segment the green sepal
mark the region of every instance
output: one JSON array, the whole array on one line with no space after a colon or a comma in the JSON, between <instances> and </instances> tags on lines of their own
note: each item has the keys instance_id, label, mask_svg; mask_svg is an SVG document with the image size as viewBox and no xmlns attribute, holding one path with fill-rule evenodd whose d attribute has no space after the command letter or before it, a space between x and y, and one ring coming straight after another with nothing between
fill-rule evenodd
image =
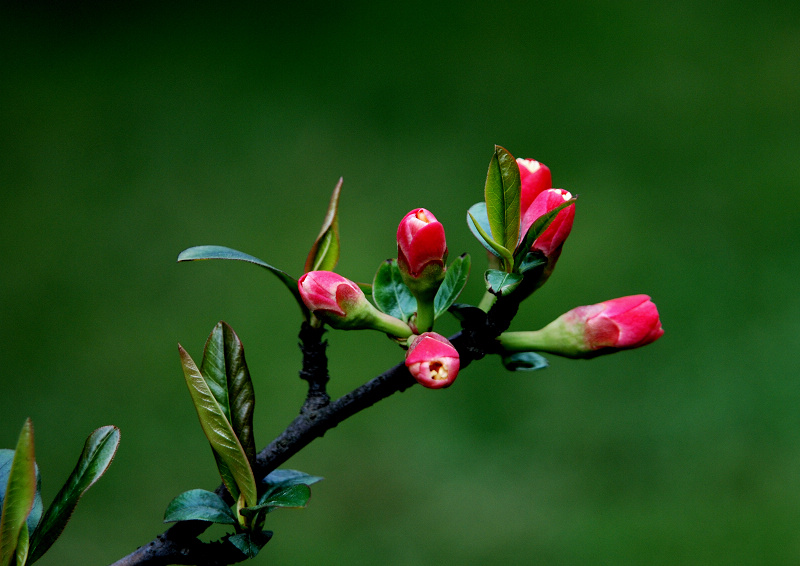
<instances>
[{"instance_id":1,"label":"green sepal","mask_svg":"<svg viewBox=\"0 0 800 566\"><path fill-rule=\"evenodd\" d=\"M533 371L547 368L549 364L548 360L544 357L534 352L516 352L501 356L501 361L504 367L510 371Z\"/></svg>"},{"instance_id":2,"label":"green sepal","mask_svg":"<svg viewBox=\"0 0 800 566\"><path fill-rule=\"evenodd\" d=\"M260 531L258 532L246 532L230 536L228 540L248 558L252 558L256 557L258 553L269 541L273 535L272 531Z\"/></svg>"},{"instance_id":3,"label":"green sepal","mask_svg":"<svg viewBox=\"0 0 800 566\"><path fill-rule=\"evenodd\" d=\"M536 239L545 232L560 211L576 202L577 198L577 194L554 209L537 218L528 230L525 236L516 249L514 256L514 270L519 272L519 268L525 259Z\"/></svg>"},{"instance_id":4,"label":"green sepal","mask_svg":"<svg viewBox=\"0 0 800 566\"><path fill-rule=\"evenodd\" d=\"M0 520L0 565L9 566L16 560L19 543L23 543L22 554L28 554L27 519L34 505L36 493L36 479L34 445L34 434L32 421L29 417L25 422L21 431L8 474L8 478Z\"/></svg>"},{"instance_id":5,"label":"green sepal","mask_svg":"<svg viewBox=\"0 0 800 566\"><path fill-rule=\"evenodd\" d=\"M434 303L435 318L437 318L446 312L455 301L463 290L467 282L471 265L471 259L469 255L465 253L454 260L447 269L444 279L435 296Z\"/></svg>"},{"instance_id":6,"label":"green sepal","mask_svg":"<svg viewBox=\"0 0 800 566\"><path fill-rule=\"evenodd\" d=\"M221 321L216 324L206 342L200 370L216 400L230 424L244 451L250 465L254 466L256 449L253 431L253 415L255 399L254 389L245 358L243 346L239 338L230 326Z\"/></svg>"},{"instance_id":7,"label":"green sepal","mask_svg":"<svg viewBox=\"0 0 800 566\"><path fill-rule=\"evenodd\" d=\"M340 178L332 194L321 230L310 250L305 263L304 272L323 270L332 272L338 262L340 251L338 216L338 205L343 179Z\"/></svg>"},{"instance_id":8,"label":"green sepal","mask_svg":"<svg viewBox=\"0 0 800 566\"><path fill-rule=\"evenodd\" d=\"M492 294L499 296L504 296L509 294L515 290L523 280L523 275L516 273L507 273L503 271L490 269L485 272L484 277L487 288Z\"/></svg>"},{"instance_id":9,"label":"green sepal","mask_svg":"<svg viewBox=\"0 0 800 566\"><path fill-rule=\"evenodd\" d=\"M105 473L112 462L120 443L120 432L117 427L109 425L97 429L90 434L85 443L83 450L73 471L46 511L39 526L31 537L30 557L28 563L32 564L48 550L63 531L83 494Z\"/></svg>"},{"instance_id":10,"label":"green sepal","mask_svg":"<svg viewBox=\"0 0 800 566\"><path fill-rule=\"evenodd\" d=\"M222 246L210 245L202 245L189 248L181 252L177 259L178 262L215 259L237 260L255 264L265 268L275 275L286 287L293 295L301 310L305 319L309 320L310 314L303 302L298 289L297 280L289 275L285 272L255 257L240 251Z\"/></svg>"},{"instance_id":11,"label":"green sepal","mask_svg":"<svg viewBox=\"0 0 800 566\"><path fill-rule=\"evenodd\" d=\"M372 287L372 297L378 309L387 314L401 320L406 323L417 310L417 301L409 288L404 281L396 259L389 259L382 262L375 275Z\"/></svg>"},{"instance_id":12,"label":"green sepal","mask_svg":"<svg viewBox=\"0 0 800 566\"><path fill-rule=\"evenodd\" d=\"M241 493L244 498L245 506L255 505L257 498L255 479L247 457L243 448L205 379L188 353L179 344L179 351L185 379L202 428L213 450L225 465L227 474L220 470L220 475L234 500L238 500Z\"/></svg>"},{"instance_id":13,"label":"green sepal","mask_svg":"<svg viewBox=\"0 0 800 566\"><path fill-rule=\"evenodd\" d=\"M164 519L165 523L189 520L199 520L214 523L235 525L237 521L231 509L220 496L213 492L201 489L193 489L180 494L171 501L166 509Z\"/></svg>"},{"instance_id":14,"label":"green sepal","mask_svg":"<svg viewBox=\"0 0 800 566\"><path fill-rule=\"evenodd\" d=\"M519 237L521 180L518 166L514 157L503 147L496 145L489 167L485 187L485 198L489 223L493 239L509 251L515 249Z\"/></svg>"},{"instance_id":15,"label":"green sepal","mask_svg":"<svg viewBox=\"0 0 800 566\"><path fill-rule=\"evenodd\" d=\"M482 239L482 243L487 244L492 248L494 254L503 259L510 265L512 264L513 258L511 251L492 239L492 238L481 226L473 215L468 210L468 217L472 220L472 225L478 233Z\"/></svg>"}]
</instances>

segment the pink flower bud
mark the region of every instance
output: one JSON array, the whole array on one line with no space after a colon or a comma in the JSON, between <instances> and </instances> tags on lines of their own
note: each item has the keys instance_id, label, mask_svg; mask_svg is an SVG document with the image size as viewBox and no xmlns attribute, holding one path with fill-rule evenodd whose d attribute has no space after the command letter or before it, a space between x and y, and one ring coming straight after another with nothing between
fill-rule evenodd
<instances>
[{"instance_id":1,"label":"pink flower bud","mask_svg":"<svg viewBox=\"0 0 800 566\"><path fill-rule=\"evenodd\" d=\"M412 375L419 383L425 387L435 389L444 388L450 386L457 376L460 365L460 360L458 352L446 338L434 332L426 332L413 339L406 356L405 364Z\"/></svg>"},{"instance_id":2,"label":"pink flower bud","mask_svg":"<svg viewBox=\"0 0 800 566\"><path fill-rule=\"evenodd\" d=\"M298 282L298 287L303 301L310 311L323 317L331 316L338 318L343 318L367 302L366 297L357 284L338 274L328 271L312 271L303 275Z\"/></svg>"},{"instance_id":3,"label":"pink flower bud","mask_svg":"<svg viewBox=\"0 0 800 566\"><path fill-rule=\"evenodd\" d=\"M594 351L605 348L630 349L650 344L664 334L656 306L647 295L642 294L613 299L593 305L578 307L563 315L566 323L583 327L584 346L587 350Z\"/></svg>"},{"instance_id":4,"label":"pink flower bud","mask_svg":"<svg viewBox=\"0 0 800 566\"><path fill-rule=\"evenodd\" d=\"M520 202L520 208L522 215L526 211L537 196L542 192L552 187L552 180L551 173L548 167L535 160L518 158L517 162L520 172L521 185Z\"/></svg>"},{"instance_id":5,"label":"pink flower bud","mask_svg":"<svg viewBox=\"0 0 800 566\"><path fill-rule=\"evenodd\" d=\"M422 277L428 271L443 272L448 251L446 245L444 229L442 225L431 212L423 208L418 208L408 213L400 222L397 233L398 255L398 265L403 272L415 279Z\"/></svg>"},{"instance_id":6,"label":"pink flower bud","mask_svg":"<svg viewBox=\"0 0 800 566\"><path fill-rule=\"evenodd\" d=\"M548 258L559 252L561 247L571 231L576 207L572 204L561 210L545 231L535 240L530 251L539 250ZM561 205L573 196L565 189L547 189L538 195L524 212L521 219L520 232L520 241L524 238L530 228L538 218Z\"/></svg>"}]
</instances>

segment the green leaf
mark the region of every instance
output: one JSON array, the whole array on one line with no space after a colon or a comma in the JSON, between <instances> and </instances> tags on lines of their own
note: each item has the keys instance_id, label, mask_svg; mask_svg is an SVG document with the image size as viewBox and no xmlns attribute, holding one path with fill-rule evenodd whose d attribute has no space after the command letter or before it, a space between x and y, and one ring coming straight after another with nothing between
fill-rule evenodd
<instances>
[{"instance_id":1,"label":"green leaf","mask_svg":"<svg viewBox=\"0 0 800 566\"><path fill-rule=\"evenodd\" d=\"M515 269L519 270L519 267L523 262L531 248L537 238L545 232L560 211L572 204L577 200L577 196L573 196L572 198L566 201L558 207L550 211L536 219L529 229L522 241L515 251L514 264Z\"/></svg>"},{"instance_id":2,"label":"green leaf","mask_svg":"<svg viewBox=\"0 0 800 566\"><path fill-rule=\"evenodd\" d=\"M15 565L24 565L27 560L29 549L29 543L30 541L28 528L26 522L23 522L20 531L15 554Z\"/></svg>"},{"instance_id":3,"label":"green leaf","mask_svg":"<svg viewBox=\"0 0 800 566\"><path fill-rule=\"evenodd\" d=\"M462 254L451 263L447 270L443 281L438 290L434 300L435 318L437 318L447 311L450 307L457 299L467 282L471 264L471 257L467 254Z\"/></svg>"},{"instance_id":4,"label":"green leaf","mask_svg":"<svg viewBox=\"0 0 800 566\"><path fill-rule=\"evenodd\" d=\"M485 198L489 223L493 239L507 249L511 250L515 249L519 235L520 213L520 194L521 186L519 168L514 157L504 148L496 145L489 167L485 187Z\"/></svg>"},{"instance_id":5,"label":"green leaf","mask_svg":"<svg viewBox=\"0 0 800 566\"><path fill-rule=\"evenodd\" d=\"M498 253L487 241L482 234L489 234L491 231L486 210L486 202L480 202L475 204L468 209L467 223L468 227L476 239L491 253L499 257ZM477 226L480 226L482 232L477 231Z\"/></svg>"},{"instance_id":6,"label":"green leaf","mask_svg":"<svg viewBox=\"0 0 800 566\"><path fill-rule=\"evenodd\" d=\"M257 500L255 478L244 450L205 379L188 353L179 344L179 351L185 379L202 428L213 450L225 465L230 474L228 477L220 471L223 481L234 499L238 499L240 494L244 496L245 506L252 506Z\"/></svg>"},{"instance_id":7,"label":"green leaf","mask_svg":"<svg viewBox=\"0 0 800 566\"><path fill-rule=\"evenodd\" d=\"M543 266L547 264L547 259L539 252L528 252L520 264L518 270L519 273L523 274L535 268Z\"/></svg>"},{"instance_id":8,"label":"green leaf","mask_svg":"<svg viewBox=\"0 0 800 566\"><path fill-rule=\"evenodd\" d=\"M36 494L33 507L26 521L29 534L34 532L40 521L43 509L41 493L41 475L37 464L35 465L36 475ZM8 482L8 478L15 451L11 449L0 449L0 510L2 510L3 503Z\"/></svg>"},{"instance_id":9,"label":"green leaf","mask_svg":"<svg viewBox=\"0 0 800 566\"><path fill-rule=\"evenodd\" d=\"M484 244L492 248L492 253L493 253L510 264L513 260L512 253L507 249L492 239L489 235L481 226L476 219L472 215L468 210L468 216L472 222L471 228L474 227Z\"/></svg>"},{"instance_id":10,"label":"green leaf","mask_svg":"<svg viewBox=\"0 0 800 566\"><path fill-rule=\"evenodd\" d=\"M188 520L200 520L214 523L227 524L236 524L236 519L230 508L220 496L212 492L200 489L195 489L183 493L173 499L165 510L164 523Z\"/></svg>"},{"instance_id":11,"label":"green leaf","mask_svg":"<svg viewBox=\"0 0 800 566\"><path fill-rule=\"evenodd\" d=\"M516 273L508 273L498 270L491 269L486 271L484 276L487 288L490 292L501 297L507 295L517 288L523 279L523 275Z\"/></svg>"},{"instance_id":12,"label":"green leaf","mask_svg":"<svg viewBox=\"0 0 800 566\"><path fill-rule=\"evenodd\" d=\"M308 255L304 268L305 272L321 270L332 271L338 262L340 250L338 219L338 203L343 180L340 178L332 194L321 230Z\"/></svg>"},{"instance_id":13,"label":"green leaf","mask_svg":"<svg viewBox=\"0 0 800 566\"><path fill-rule=\"evenodd\" d=\"M381 264L375 275L372 287L372 296L376 305L381 311L405 322L417 311L417 300L403 281L396 259L388 259Z\"/></svg>"},{"instance_id":14,"label":"green leaf","mask_svg":"<svg viewBox=\"0 0 800 566\"><path fill-rule=\"evenodd\" d=\"M533 371L547 368L549 364L548 360L539 354L532 352L515 352L501 357L502 364L510 371Z\"/></svg>"},{"instance_id":15,"label":"green leaf","mask_svg":"<svg viewBox=\"0 0 800 566\"><path fill-rule=\"evenodd\" d=\"M212 245L205 245L203 246L196 246L185 250L180 253L177 259L178 262L215 259L239 260L255 264L265 268L274 274L287 287L294 297L301 309L305 318L309 319L309 313L303 302L298 289L297 280L289 275L285 272L253 256L227 247Z\"/></svg>"},{"instance_id":16,"label":"green leaf","mask_svg":"<svg viewBox=\"0 0 800 566\"><path fill-rule=\"evenodd\" d=\"M236 535L230 536L228 540L238 549L249 558L253 558L257 555L261 548L267 544L273 535L272 531L264 531L260 532L255 532L241 533Z\"/></svg>"},{"instance_id":17,"label":"green leaf","mask_svg":"<svg viewBox=\"0 0 800 566\"><path fill-rule=\"evenodd\" d=\"M240 514L246 517L252 517L253 524L258 524L261 515L271 512L274 508L301 508L306 506L311 494L310 487L305 484L296 484L285 487L274 493L269 492L263 495L256 506L245 507L240 510Z\"/></svg>"},{"instance_id":18,"label":"green leaf","mask_svg":"<svg viewBox=\"0 0 800 566\"><path fill-rule=\"evenodd\" d=\"M16 559L18 546L21 541L24 547L22 553L27 553L27 527L26 520L33 507L36 494L36 478L34 448L34 433L31 419L27 419L20 434L8 475L8 480L3 503L2 513L0 517L0 566L8 566Z\"/></svg>"},{"instance_id":19,"label":"green leaf","mask_svg":"<svg viewBox=\"0 0 800 566\"><path fill-rule=\"evenodd\" d=\"M31 537L31 555L28 562L31 564L44 554L62 533L83 494L106 472L112 461L119 445L120 437L119 429L114 426L104 426L91 433L87 439L76 466L42 518L40 525Z\"/></svg>"},{"instance_id":20,"label":"green leaf","mask_svg":"<svg viewBox=\"0 0 800 566\"><path fill-rule=\"evenodd\" d=\"M310 475L300 471L288 469L277 469L272 472L261 481L270 488L268 491L273 491L287 487L300 484L311 485L323 480L323 477Z\"/></svg>"},{"instance_id":21,"label":"green leaf","mask_svg":"<svg viewBox=\"0 0 800 566\"><path fill-rule=\"evenodd\" d=\"M254 466L256 449L253 432L253 415L255 396L253 385L246 362L242 343L231 327L221 320L213 329L206 342L200 370L207 384L242 446L250 464Z\"/></svg>"}]
</instances>

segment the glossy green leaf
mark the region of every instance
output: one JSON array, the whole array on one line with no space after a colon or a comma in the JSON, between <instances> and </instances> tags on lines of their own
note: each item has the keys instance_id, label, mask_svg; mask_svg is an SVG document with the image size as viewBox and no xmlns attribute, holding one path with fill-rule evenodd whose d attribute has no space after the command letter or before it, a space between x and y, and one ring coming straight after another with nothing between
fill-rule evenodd
<instances>
[{"instance_id":1,"label":"glossy green leaf","mask_svg":"<svg viewBox=\"0 0 800 566\"><path fill-rule=\"evenodd\" d=\"M507 295L516 289L523 280L523 275L515 273L507 273L503 271L490 269L486 271L484 276L487 288L490 292L501 297Z\"/></svg>"},{"instance_id":2,"label":"glossy green leaf","mask_svg":"<svg viewBox=\"0 0 800 566\"><path fill-rule=\"evenodd\" d=\"M380 266L375 275L372 287L372 297L378 309L405 322L417 311L417 302L410 290L404 283L396 259L391 259L383 262Z\"/></svg>"},{"instance_id":3,"label":"glossy green leaf","mask_svg":"<svg viewBox=\"0 0 800 566\"><path fill-rule=\"evenodd\" d=\"M8 566L16 559L18 544L20 542L27 547L27 518L33 507L36 494L36 478L34 448L34 434L32 421L27 419L20 434L8 475L8 480L3 503L2 513L0 517L0 566ZM22 534L23 540L19 541ZM27 548L23 550L27 554Z\"/></svg>"},{"instance_id":4,"label":"glossy green leaf","mask_svg":"<svg viewBox=\"0 0 800 566\"><path fill-rule=\"evenodd\" d=\"M566 201L558 207L539 217L531 226L520 244L515 251L514 265L516 270L518 270L536 239L545 232L560 211L574 203L577 199L577 195Z\"/></svg>"},{"instance_id":5,"label":"glossy green leaf","mask_svg":"<svg viewBox=\"0 0 800 566\"><path fill-rule=\"evenodd\" d=\"M338 219L338 205L343 179L340 178L332 194L321 230L312 247L307 257L304 268L305 272L321 270L332 271L338 262L340 250Z\"/></svg>"},{"instance_id":6,"label":"glossy green leaf","mask_svg":"<svg viewBox=\"0 0 800 566\"><path fill-rule=\"evenodd\" d=\"M435 318L437 318L447 311L450 307L457 299L467 282L471 264L471 257L467 254L462 254L451 263L446 272L444 279L437 292L434 301Z\"/></svg>"},{"instance_id":7,"label":"glossy green leaf","mask_svg":"<svg viewBox=\"0 0 800 566\"><path fill-rule=\"evenodd\" d=\"M487 215L493 239L507 249L511 250L515 249L519 235L520 213L520 195L521 185L519 168L514 157L504 148L496 145L489 167L485 187L485 198L487 210Z\"/></svg>"},{"instance_id":8,"label":"glossy green leaf","mask_svg":"<svg viewBox=\"0 0 800 566\"><path fill-rule=\"evenodd\" d=\"M28 557L30 538L27 523L23 521L18 538L17 547L15 553L15 565L25 565Z\"/></svg>"},{"instance_id":9,"label":"glossy green leaf","mask_svg":"<svg viewBox=\"0 0 800 566\"><path fill-rule=\"evenodd\" d=\"M301 309L305 318L309 317L308 311L301 298L297 284L297 280L289 275L285 272L255 257L240 251L222 246L210 245L205 245L201 246L196 246L185 250L180 253L177 259L178 262L216 259L237 260L255 264L265 268L275 275L287 288L291 292Z\"/></svg>"},{"instance_id":10,"label":"glossy green leaf","mask_svg":"<svg viewBox=\"0 0 800 566\"><path fill-rule=\"evenodd\" d=\"M518 269L519 273L524 274L533 269L547 265L547 259L539 252L528 252L524 257Z\"/></svg>"},{"instance_id":11,"label":"glossy green leaf","mask_svg":"<svg viewBox=\"0 0 800 566\"><path fill-rule=\"evenodd\" d=\"M249 558L254 558L258 553L269 541L273 534L271 531L262 531L260 532L254 532L242 533L235 535L229 537L229 541L244 554Z\"/></svg>"},{"instance_id":12,"label":"glossy green leaf","mask_svg":"<svg viewBox=\"0 0 800 566\"><path fill-rule=\"evenodd\" d=\"M475 204L468 209L467 223L468 227L476 239L491 253L498 257L500 256L481 234L489 234L491 231L486 210L486 202L480 202ZM477 230L476 226L481 226L482 233Z\"/></svg>"},{"instance_id":13,"label":"glossy green leaf","mask_svg":"<svg viewBox=\"0 0 800 566\"><path fill-rule=\"evenodd\" d=\"M29 514L26 522L29 534L34 532L40 521L43 509L41 493L41 475L37 464L35 465L36 475L36 493L32 510ZM15 451L11 449L0 449L0 510L2 509L9 475Z\"/></svg>"},{"instance_id":14,"label":"glossy green leaf","mask_svg":"<svg viewBox=\"0 0 800 566\"><path fill-rule=\"evenodd\" d=\"M166 509L164 519L165 523L189 520L198 520L222 524L236 524L236 519L231 509L220 496L213 492L200 489L195 489L183 493L172 500Z\"/></svg>"},{"instance_id":15,"label":"glossy green leaf","mask_svg":"<svg viewBox=\"0 0 800 566\"><path fill-rule=\"evenodd\" d=\"M69 520L82 495L106 472L112 461L119 445L120 437L119 429L114 426L105 426L95 430L86 440L83 450L73 471L45 513L39 527L31 537L31 555L28 563L32 563L44 554L61 534Z\"/></svg>"},{"instance_id":16,"label":"glossy green leaf","mask_svg":"<svg viewBox=\"0 0 800 566\"><path fill-rule=\"evenodd\" d=\"M252 470L244 450L205 379L188 353L179 344L179 350L185 379L202 428L213 450L224 463L229 474L221 474L223 481L234 499L238 499L240 494L244 495L245 505L250 506L256 503L257 498L255 481Z\"/></svg>"},{"instance_id":17,"label":"glossy green leaf","mask_svg":"<svg viewBox=\"0 0 800 566\"><path fill-rule=\"evenodd\" d=\"M478 220L468 210L468 217L471 221L470 228L474 228L473 232L477 231L480 238L485 246L488 245L491 249L492 253L505 260L509 263L513 260L512 253L507 249L495 241L482 227L478 222Z\"/></svg>"},{"instance_id":18,"label":"glossy green leaf","mask_svg":"<svg viewBox=\"0 0 800 566\"><path fill-rule=\"evenodd\" d=\"M542 356L534 352L516 352L501 357L502 364L510 371L533 371L543 369L549 366L548 360Z\"/></svg>"},{"instance_id":19,"label":"glossy green leaf","mask_svg":"<svg viewBox=\"0 0 800 566\"><path fill-rule=\"evenodd\" d=\"M301 508L306 506L311 494L310 487L305 484L295 484L281 489L273 493L269 492L262 496L258 505L243 508L239 511L243 516L252 517L254 522L260 520L258 516L269 512L276 508Z\"/></svg>"},{"instance_id":20,"label":"glossy green leaf","mask_svg":"<svg viewBox=\"0 0 800 566\"><path fill-rule=\"evenodd\" d=\"M268 487L268 491L273 491L300 484L311 485L323 480L323 477L310 475L300 471L288 469L277 469L266 476L261 482Z\"/></svg>"},{"instance_id":21,"label":"glossy green leaf","mask_svg":"<svg viewBox=\"0 0 800 566\"><path fill-rule=\"evenodd\" d=\"M230 326L223 322L219 322L212 331L205 345L203 360L201 364L200 371L242 446L250 464L254 466L256 449L253 432L253 416L255 397L252 381L246 364L243 346L239 338Z\"/></svg>"}]
</instances>

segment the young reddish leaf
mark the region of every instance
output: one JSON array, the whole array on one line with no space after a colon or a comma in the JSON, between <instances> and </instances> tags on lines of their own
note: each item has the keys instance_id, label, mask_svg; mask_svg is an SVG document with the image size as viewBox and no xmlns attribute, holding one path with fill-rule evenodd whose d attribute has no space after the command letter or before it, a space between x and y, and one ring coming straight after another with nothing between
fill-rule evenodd
<instances>
[{"instance_id":1,"label":"young reddish leaf","mask_svg":"<svg viewBox=\"0 0 800 566\"><path fill-rule=\"evenodd\" d=\"M202 374L188 353L179 344L179 350L185 379L202 428L213 450L225 464L232 477L221 474L223 481L234 499L239 499L239 494L243 495L245 506L251 506L257 502L255 479L250 465L244 450Z\"/></svg>"},{"instance_id":2,"label":"young reddish leaf","mask_svg":"<svg viewBox=\"0 0 800 566\"><path fill-rule=\"evenodd\" d=\"M3 503L2 514L0 518L0 566L9 566L18 555L18 548L20 541L25 548L19 550L27 555L28 546L27 527L26 520L33 507L36 493L36 480L34 446L34 434L32 421L27 419L20 434L8 477L8 482Z\"/></svg>"},{"instance_id":3,"label":"young reddish leaf","mask_svg":"<svg viewBox=\"0 0 800 566\"><path fill-rule=\"evenodd\" d=\"M338 219L338 203L343 180L340 178L332 194L321 230L310 250L305 263L304 272L321 270L332 271L338 262L340 250Z\"/></svg>"},{"instance_id":4,"label":"young reddish leaf","mask_svg":"<svg viewBox=\"0 0 800 566\"><path fill-rule=\"evenodd\" d=\"M116 426L104 426L96 430L87 438L83 450L73 471L45 513L39 526L32 535L29 563L33 563L47 551L63 531L83 494L105 473L113 460L120 441L120 432Z\"/></svg>"}]
</instances>

